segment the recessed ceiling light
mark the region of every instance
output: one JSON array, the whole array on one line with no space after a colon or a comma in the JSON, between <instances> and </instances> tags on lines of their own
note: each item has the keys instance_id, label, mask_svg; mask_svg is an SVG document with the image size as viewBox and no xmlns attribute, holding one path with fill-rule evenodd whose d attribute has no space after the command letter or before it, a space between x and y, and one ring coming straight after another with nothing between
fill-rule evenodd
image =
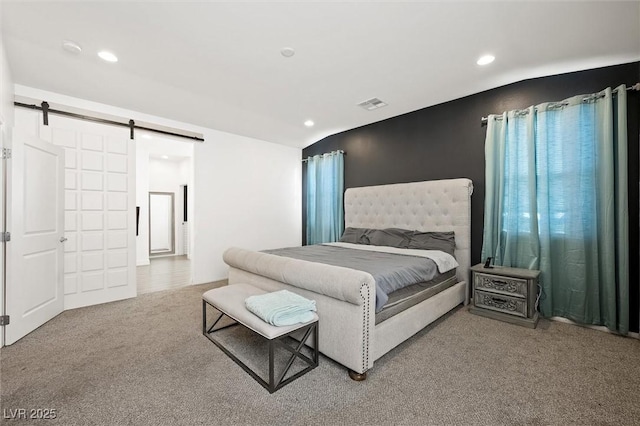
<instances>
[{"instance_id":1,"label":"recessed ceiling light","mask_svg":"<svg viewBox=\"0 0 640 426\"><path fill-rule=\"evenodd\" d=\"M310 127L314 126L314 122L311 120L306 120L304 123L304 124L306 127Z\"/></svg>"},{"instance_id":2,"label":"recessed ceiling light","mask_svg":"<svg viewBox=\"0 0 640 426\"><path fill-rule=\"evenodd\" d=\"M108 51L100 51L99 53L98 51L98 56L102 59L108 62L114 63L118 61L118 59L116 55Z\"/></svg>"},{"instance_id":3,"label":"recessed ceiling light","mask_svg":"<svg viewBox=\"0 0 640 426\"><path fill-rule=\"evenodd\" d=\"M169 159L169 156L166 155L162 155L161 158L164 159Z\"/></svg>"},{"instance_id":4,"label":"recessed ceiling light","mask_svg":"<svg viewBox=\"0 0 640 426\"><path fill-rule=\"evenodd\" d=\"M477 64L480 65L486 65L492 63L495 59L496 58L492 55L484 55L477 60Z\"/></svg>"},{"instance_id":5,"label":"recessed ceiling light","mask_svg":"<svg viewBox=\"0 0 640 426\"><path fill-rule=\"evenodd\" d=\"M281 49L281 55L287 58L291 57L295 55L295 51L293 48L289 47L286 47Z\"/></svg>"},{"instance_id":6,"label":"recessed ceiling light","mask_svg":"<svg viewBox=\"0 0 640 426\"><path fill-rule=\"evenodd\" d=\"M63 40L62 45L63 49L71 53L75 54L79 54L82 50L80 46L76 43L72 41L68 40Z\"/></svg>"}]
</instances>

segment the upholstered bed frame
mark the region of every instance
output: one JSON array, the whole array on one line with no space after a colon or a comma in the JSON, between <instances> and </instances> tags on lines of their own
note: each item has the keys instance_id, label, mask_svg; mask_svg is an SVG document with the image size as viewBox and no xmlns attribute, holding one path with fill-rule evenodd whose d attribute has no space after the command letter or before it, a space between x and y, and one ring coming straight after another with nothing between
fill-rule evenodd
<instances>
[{"instance_id":1,"label":"upholstered bed frame","mask_svg":"<svg viewBox=\"0 0 640 426\"><path fill-rule=\"evenodd\" d=\"M316 301L319 317L319 348L322 353L347 367L352 377L363 379L376 360L429 324L461 303L467 304L470 260L470 213L472 182L468 178L386 185L347 189L345 196L345 226L361 228L399 228L424 231L454 231L456 242L455 256L459 264L457 271L457 284L418 304L375 325L375 283L373 277L365 272L235 248L228 249L223 256L225 261L230 267L228 284L247 283L269 291L288 289Z\"/></svg>"}]
</instances>

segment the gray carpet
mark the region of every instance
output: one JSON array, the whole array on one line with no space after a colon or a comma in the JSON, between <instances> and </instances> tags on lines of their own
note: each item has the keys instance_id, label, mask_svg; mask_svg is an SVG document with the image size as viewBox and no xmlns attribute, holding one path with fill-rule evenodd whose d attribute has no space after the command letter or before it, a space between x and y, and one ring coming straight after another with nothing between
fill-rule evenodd
<instances>
[{"instance_id":1,"label":"gray carpet","mask_svg":"<svg viewBox=\"0 0 640 426\"><path fill-rule=\"evenodd\" d=\"M597 424L625 425L640 424L640 341L561 323L544 321L534 330L475 316L461 306L377 361L366 382L351 382L343 367L322 356L319 367L271 395L201 334L201 294L213 285L204 285L143 295L135 299L67 311L10 347L0 350L3 423L18 424L22 421L6 419L13 409L56 409L57 419L43 424L150 424L249 424L253 425L312 424L334 425L345 424L484 424L488 425Z\"/></svg>"}]
</instances>

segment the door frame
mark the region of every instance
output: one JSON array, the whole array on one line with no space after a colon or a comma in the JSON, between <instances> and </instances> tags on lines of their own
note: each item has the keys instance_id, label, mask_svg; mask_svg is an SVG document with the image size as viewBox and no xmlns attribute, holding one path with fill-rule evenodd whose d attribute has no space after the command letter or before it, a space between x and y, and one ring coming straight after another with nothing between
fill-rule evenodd
<instances>
[{"instance_id":1,"label":"door frame","mask_svg":"<svg viewBox=\"0 0 640 426\"><path fill-rule=\"evenodd\" d=\"M0 174L0 179L2 179L0 186L2 193L0 197L0 232L7 232L8 188L8 174L7 167L8 163L6 154L11 154L11 130L1 113L0 115L0 148L2 155L0 160L2 167ZM6 297L7 287L7 271L6 267L8 261L6 249L6 242L1 242L0 247L0 315L4 316L7 315L7 301ZM0 325L0 347L5 347L5 327Z\"/></svg>"}]
</instances>

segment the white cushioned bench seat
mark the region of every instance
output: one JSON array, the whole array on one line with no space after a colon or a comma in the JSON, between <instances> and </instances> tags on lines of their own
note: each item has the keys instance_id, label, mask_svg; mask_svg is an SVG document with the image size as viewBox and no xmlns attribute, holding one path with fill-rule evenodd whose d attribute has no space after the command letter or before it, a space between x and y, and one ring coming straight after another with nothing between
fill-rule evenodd
<instances>
[{"instance_id":1,"label":"white cushioned bench seat","mask_svg":"<svg viewBox=\"0 0 640 426\"><path fill-rule=\"evenodd\" d=\"M277 327L267 323L246 308L245 300L250 296L263 294L267 292L245 283L239 283L217 288L203 293L202 320L202 330L204 335L271 393L301 376L318 366L319 357L318 332L318 315L313 312L313 320L288 326ZM236 356L220 341L214 337L215 333L235 325L241 325L252 331L268 341L269 349L269 370L268 381L261 377L246 364ZM276 375L274 363L274 352L276 348L284 348L290 356L288 363L280 373ZM287 374L295 358L299 358L308 366L287 378ZM220 312L218 318L209 326L207 322L207 305ZM308 339L313 337L311 355L305 355L302 351ZM233 320L232 324L216 327L217 323L225 316ZM301 334L302 338L291 339L292 334ZM293 347L287 341L295 342Z\"/></svg>"},{"instance_id":2,"label":"white cushioned bench seat","mask_svg":"<svg viewBox=\"0 0 640 426\"><path fill-rule=\"evenodd\" d=\"M242 283L211 289L203 294L203 299L214 307L253 331L268 339L273 339L296 330L304 325L312 323L318 320L318 316L314 312L314 319L309 322L277 327L265 322L246 308L245 300L250 296L268 293L267 292L253 286Z\"/></svg>"}]
</instances>

